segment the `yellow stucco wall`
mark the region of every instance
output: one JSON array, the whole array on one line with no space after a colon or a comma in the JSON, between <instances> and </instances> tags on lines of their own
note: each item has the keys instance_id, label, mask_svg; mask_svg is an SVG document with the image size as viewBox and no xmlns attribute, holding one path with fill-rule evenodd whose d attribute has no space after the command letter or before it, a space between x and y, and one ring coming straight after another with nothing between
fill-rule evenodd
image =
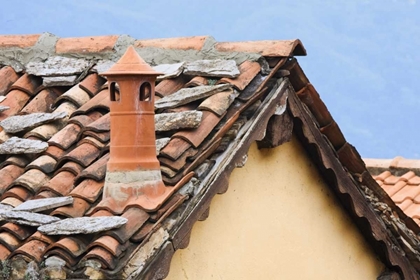
<instances>
[{"instance_id":1,"label":"yellow stucco wall","mask_svg":"<svg viewBox=\"0 0 420 280\"><path fill-rule=\"evenodd\" d=\"M189 246L183 250L178 250L173 258L168 279L258 279L376 279L383 267L329 190L297 140L293 141L271 150L258 150L255 143L251 146L246 165L233 171L227 193L215 196L211 205L209 218L203 222L198 222L194 225Z\"/></svg>"}]
</instances>

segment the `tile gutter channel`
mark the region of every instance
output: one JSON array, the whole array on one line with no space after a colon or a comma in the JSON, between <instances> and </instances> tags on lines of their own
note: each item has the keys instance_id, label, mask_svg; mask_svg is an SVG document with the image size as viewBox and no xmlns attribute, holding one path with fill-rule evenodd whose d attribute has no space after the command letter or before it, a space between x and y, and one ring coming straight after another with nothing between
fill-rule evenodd
<instances>
[{"instance_id":1,"label":"tile gutter channel","mask_svg":"<svg viewBox=\"0 0 420 280\"><path fill-rule=\"evenodd\" d=\"M212 199L216 193L223 193L227 190L229 177L234 168L243 165L243 156L247 153L250 146L255 140L263 140L267 124L270 118L276 111L277 105L283 96L288 94L287 91L289 83L287 79L280 78L275 85L251 120L244 125L238 134L237 139L230 144L228 148L216 162L204 181L198 187L195 197L184 207L175 211L172 216L164 222L163 226L169 234L171 238L167 239L162 239L160 248L156 248L155 253L142 263L135 263L142 251L140 247L133 253L127 265L123 270L123 275L125 279L155 279L155 277L166 277L168 272L173 253L178 249L185 248L189 241L189 235L194 224L208 208ZM168 250L168 241L174 247ZM177 217L183 217L185 219L176 221ZM161 252L166 256L161 259ZM190 212L183 216L182 212ZM164 260L167 263L160 263Z\"/></svg>"}]
</instances>

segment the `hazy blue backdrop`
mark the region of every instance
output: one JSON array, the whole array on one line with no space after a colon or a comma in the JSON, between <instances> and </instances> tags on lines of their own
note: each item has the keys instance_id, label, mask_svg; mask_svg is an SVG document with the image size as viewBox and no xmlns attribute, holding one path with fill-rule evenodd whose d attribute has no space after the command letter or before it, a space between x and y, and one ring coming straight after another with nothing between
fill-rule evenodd
<instances>
[{"instance_id":1,"label":"hazy blue backdrop","mask_svg":"<svg viewBox=\"0 0 420 280\"><path fill-rule=\"evenodd\" d=\"M419 139L420 96L417 84L420 77L420 4L413 0L335 0L269 1L259 0L165 1L161 0L143 1L52 1L1 0L0 34L23 34L49 32L61 37L118 34L128 34L135 38L156 38L199 35L211 35L219 41L278 39L301 39L309 55L298 59L309 79L315 86L349 142L356 146L363 157L391 158L399 155L409 158L420 158Z\"/></svg>"}]
</instances>

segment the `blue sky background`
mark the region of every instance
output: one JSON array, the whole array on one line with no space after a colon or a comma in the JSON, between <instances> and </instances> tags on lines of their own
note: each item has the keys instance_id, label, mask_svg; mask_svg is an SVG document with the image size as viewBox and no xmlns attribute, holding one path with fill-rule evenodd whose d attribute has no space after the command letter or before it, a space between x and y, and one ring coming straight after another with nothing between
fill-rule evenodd
<instances>
[{"instance_id":1,"label":"blue sky background","mask_svg":"<svg viewBox=\"0 0 420 280\"><path fill-rule=\"evenodd\" d=\"M297 38L301 39L308 53L308 57L298 57L299 61L309 79L313 83L349 142L354 144L363 157L390 158L400 155L409 158L420 158L418 143L420 135L420 93L417 85L420 78L420 4L413 0L349 0L254 1L245 0L179 1L160 0L146 1L47 1L0 0L3 4L0 13L0 34L24 34L49 32L61 37L119 34L127 34L135 38L157 38L202 35L212 35L217 41L227 41L291 39Z\"/></svg>"}]
</instances>

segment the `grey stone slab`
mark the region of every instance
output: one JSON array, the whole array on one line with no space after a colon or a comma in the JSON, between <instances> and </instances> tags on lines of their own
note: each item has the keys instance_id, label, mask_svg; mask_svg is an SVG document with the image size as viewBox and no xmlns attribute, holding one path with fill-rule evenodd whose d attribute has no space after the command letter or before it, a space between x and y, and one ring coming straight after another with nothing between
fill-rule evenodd
<instances>
[{"instance_id":1,"label":"grey stone slab","mask_svg":"<svg viewBox=\"0 0 420 280\"><path fill-rule=\"evenodd\" d=\"M164 147L169 143L170 139L169 137L165 137L167 138L162 138L158 139L155 141L156 145L156 154L159 155L161 149Z\"/></svg>"},{"instance_id":2,"label":"grey stone slab","mask_svg":"<svg viewBox=\"0 0 420 280\"><path fill-rule=\"evenodd\" d=\"M44 151L48 148L48 144L49 143L38 140L34 140L24 139L16 137L12 137L5 141L4 143L0 144L0 154L26 154L39 153Z\"/></svg>"},{"instance_id":3,"label":"grey stone slab","mask_svg":"<svg viewBox=\"0 0 420 280\"><path fill-rule=\"evenodd\" d=\"M94 71L95 71L100 74L107 71L108 70L116 63L110 60L99 60L96 65L91 69Z\"/></svg>"},{"instance_id":4,"label":"grey stone slab","mask_svg":"<svg viewBox=\"0 0 420 280\"><path fill-rule=\"evenodd\" d=\"M201 122L202 116L202 111L185 111L184 112L168 113L163 113L155 115L155 129L160 132L188 128L195 128L199 126Z\"/></svg>"},{"instance_id":5,"label":"grey stone slab","mask_svg":"<svg viewBox=\"0 0 420 280\"><path fill-rule=\"evenodd\" d=\"M14 208L15 211L20 211L39 212L67 205L73 203L73 199L70 195L66 197L59 197L49 198L37 199L29 200L21 204Z\"/></svg>"},{"instance_id":6,"label":"grey stone slab","mask_svg":"<svg viewBox=\"0 0 420 280\"><path fill-rule=\"evenodd\" d=\"M214 94L225 90L231 88L231 84L221 84L219 85L203 86L199 86L191 88L184 88L170 95L164 97L160 99L155 102L155 108L157 109L174 108L191 102L197 100L205 98Z\"/></svg>"},{"instance_id":7,"label":"grey stone slab","mask_svg":"<svg viewBox=\"0 0 420 280\"><path fill-rule=\"evenodd\" d=\"M173 78L179 76L182 72L184 68L184 62L180 62L182 63L168 64L161 64L153 67L154 70L160 73L162 73L164 74L159 76L158 75L157 80L161 80L169 78Z\"/></svg>"},{"instance_id":8,"label":"grey stone slab","mask_svg":"<svg viewBox=\"0 0 420 280\"><path fill-rule=\"evenodd\" d=\"M118 228L127 223L127 219L123 217L113 216L108 216L106 217L86 217L70 218L58 221L58 222L45 225L39 227L38 230L43 233L49 235L64 235L83 234L87 234L99 232L109 230L114 228Z\"/></svg>"},{"instance_id":9,"label":"grey stone slab","mask_svg":"<svg viewBox=\"0 0 420 280\"><path fill-rule=\"evenodd\" d=\"M37 226L44 225L55 222L60 221L60 219L56 217L51 216L42 214L34 213L23 211L16 211L13 210L9 211L0 213L0 217L5 220L11 222L18 224L33 226Z\"/></svg>"},{"instance_id":10,"label":"grey stone slab","mask_svg":"<svg viewBox=\"0 0 420 280\"><path fill-rule=\"evenodd\" d=\"M40 125L57 120L63 119L67 117L67 114L64 112L59 112L55 113L34 113L26 115L16 116L12 116L0 122L0 126L8 133L15 133L33 128Z\"/></svg>"},{"instance_id":11,"label":"grey stone slab","mask_svg":"<svg viewBox=\"0 0 420 280\"><path fill-rule=\"evenodd\" d=\"M0 213L12 210L14 208L11 206L6 204L0 203Z\"/></svg>"},{"instance_id":12,"label":"grey stone slab","mask_svg":"<svg viewBox=\"0 0 420 280\"><path fill-rule=\"evenodd\" d=\"M11 108L7 106L4 106L0 105L0 113L9 109Z\"/></svg>"},{"instance_id":13,"label":"grey stone slab","mask_svg":"<svg viewBox=\"0 0 420 280\"><path fill-rule=\"evenodd\" d=\"M66 57L60 56L53 56L42 62L29 62L26 66L26 73L41 76L65 76L77 74L81 73L86 70L90 66L90 62L86 59Z\"/></svg>"},{"instance_id":14,"label":"grey stone slab","mask_svg":"<svg viewBox=\"0 0 420 280\"><path fill-rule=\"evenodd\" d=\"M209 77L222 77L235 78L239 76L240 72L234 60L228 60L217 59L213 60L200 60L192 62L186 63L184 67L184 74L189 75Z\"/></svg>"},{"instance_id":15,"label":"grey stone slab","mask_svg":"<svg viewBox=\"0 0 420 280\"><path fill-rule=\"evenodd\" d=\"M71 76L66 76L48 77L44 77L43 80L43 86L47 87L58 86L73 86L77 81L77 75L69 75Z\"/></svg>"}]
</instances>

